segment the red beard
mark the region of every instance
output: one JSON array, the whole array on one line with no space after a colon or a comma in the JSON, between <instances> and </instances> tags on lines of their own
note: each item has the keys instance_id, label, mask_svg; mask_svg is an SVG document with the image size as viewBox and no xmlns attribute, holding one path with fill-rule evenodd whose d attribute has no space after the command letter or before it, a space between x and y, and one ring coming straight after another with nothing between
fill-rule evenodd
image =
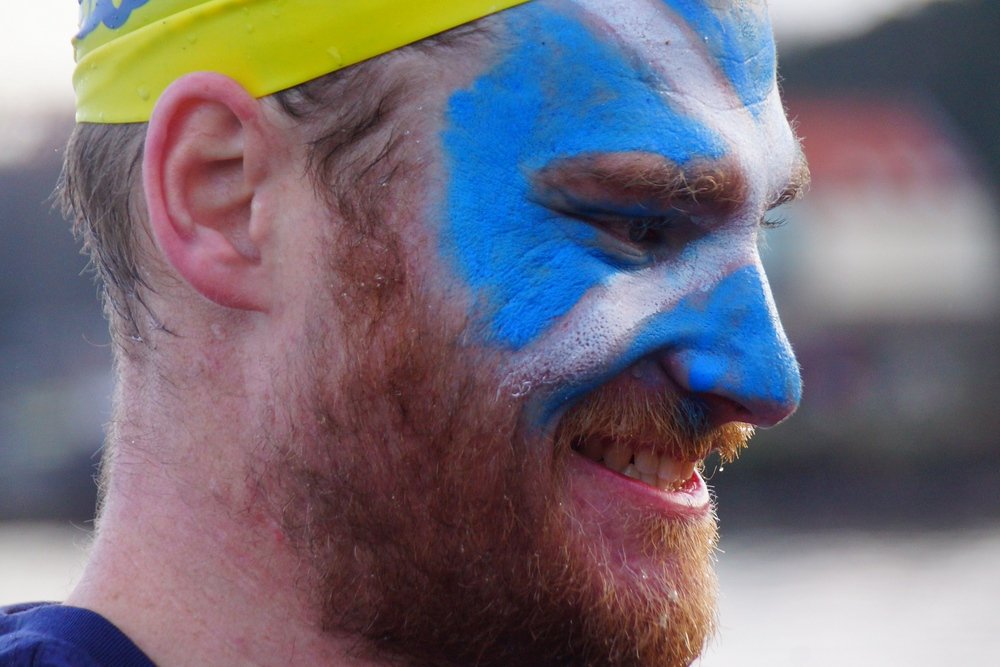
<instances>
[{"instance_id":1,"label":"red beard","mask_svg":"<svg viewBox=\"0 0 1000 667\"><path fill-rule=\"evenodd\" d=\"M668 522L636 510L622 526L641 549L643 577L617 554L622 547L587 528L578 516L567 489L566 466L575 437L625 423L636 429L673 429L675 447L692 449L695 435L734 453L747 434L703 433L662 413L658 405L638 411L631 397L610 386L584 400L564 417L559 428L537 429L522 422L525 400L498 391L502 353L471 347L462 315L445 299L435 304L408 279L395 237L387 233L336 262L336 287L314 302L306 342L289 360L302 382L299 396L284 398L299 405L298 424L281 443L261 478L304 565L302 584L322 611L323 627L334 634L360 636L356 654L420 665L688 665L700 652L713 626L715 589L712 559L717 534L714 516ZM356 317L335 340L324 313L356 313Z\"/></svg>"}]
</instances>

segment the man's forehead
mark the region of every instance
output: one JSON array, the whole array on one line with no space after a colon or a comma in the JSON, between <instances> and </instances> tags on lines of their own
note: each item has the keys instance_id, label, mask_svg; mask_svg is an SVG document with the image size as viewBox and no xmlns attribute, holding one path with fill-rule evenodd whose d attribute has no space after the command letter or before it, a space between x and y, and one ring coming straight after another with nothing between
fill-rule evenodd
<instances>
[{"instance_id":1,"label":"man's forehead","mask_svg":"<svg viewBox=\"0 0 1000 667\"><path fill-rule=\"evenodd\" d=\"M765 1L723 2L716 0L538 0L509 12L507 22L515 34L512 43L535 59L519 57L520 71L509 74L507 83L495 89L505 95L512 90L555 104L547 112L533 114L542 132L552 135L559 131L559 119L569 115L577 130L563 134L591 137L589 145L573 147L557 140L543 142L552 147L551 158L560 159L579 152L648 151L681 165L692 159L712 163L724 157L755 184L749 184L758 205L793 198L807 178L799 146L787 122L777 87L775 47ZM525 165L536 169L548 166L537 162Z\"/></svg>"},{"instance_id":2,"label":"man's forehead","mask_svg":"<svg viewBox=\"0 0 1000 667\"><path fill-rule=\"evenodd\" d=\"M729 89L737 99L729 102L730 106L741 105L755 110L768 96L774 86L776 70L775 44L765 2L750 0L722 2L715 0L574 0L585 21L594 26L596 34L617 41L650 67L669 73L667 78L686 85L718 83Z\"/></svg>"},{"instance_id":3,"label":"man's forehead","mask_svg":"<svg viewBox=\"0 0 1000 667\"><path fill-rule=\"evenodd\" d=\"M555 0L555 4L577 5L598 16L606 18L609 24L621 24L654 11L671 14L689 25L692 30L701 34L706 42L719 41L737 47L736 39L752 40L755 26L769 26L767 3L763 0ZM732 30L732 35L720 34Z\"/></svg>"}]
</instances>

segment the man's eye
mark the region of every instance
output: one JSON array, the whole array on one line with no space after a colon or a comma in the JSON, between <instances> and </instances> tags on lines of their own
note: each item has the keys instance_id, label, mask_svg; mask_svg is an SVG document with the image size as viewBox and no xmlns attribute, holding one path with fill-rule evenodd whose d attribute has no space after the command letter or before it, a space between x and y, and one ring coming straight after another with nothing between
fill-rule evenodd
<instances>
[{"instance_id":1,"label":"man's eye","mask_svg":"<svg viewBox=\"0 0 1000 667\"><path fill-rule=\"evenodd\" d=\"M663 230L670 225L661 219L643 219L630 222L628 233L629 240L635 243L655 243L660 242Z\"/></svg>"},{"instance_id":2,"label":"man's eye","mask_svg":"<svg viewBox=\"0 0 1000 667\"><path fill-rule=\"evenodd\" d=\"M676 218L672 216L638 217L631 217L602 215L593 217L594 223L604 231L619 240L643 247L653 247L661 245L666 242L665 233L675 226Z\"/></svg>"}]
</instances>

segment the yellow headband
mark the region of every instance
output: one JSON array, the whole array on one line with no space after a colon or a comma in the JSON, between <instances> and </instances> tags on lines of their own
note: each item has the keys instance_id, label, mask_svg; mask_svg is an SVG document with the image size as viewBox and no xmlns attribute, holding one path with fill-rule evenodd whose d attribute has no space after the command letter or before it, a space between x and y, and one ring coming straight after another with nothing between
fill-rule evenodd
<instances>
[{"instance_id":1,"label":"yellow headband","mask_svg":"<svg viewBox=\"0 0 1000 667\"><path fill-rule=\"evenodd\" d=\"M81 32L74 41L77 65L74 75L78 122L119 123L147 121L159 96L170 83L189 72L216 71L237 80L255 97L263 97L524 2L529 0L81 0Z\"/></svg>"}]
</instances>

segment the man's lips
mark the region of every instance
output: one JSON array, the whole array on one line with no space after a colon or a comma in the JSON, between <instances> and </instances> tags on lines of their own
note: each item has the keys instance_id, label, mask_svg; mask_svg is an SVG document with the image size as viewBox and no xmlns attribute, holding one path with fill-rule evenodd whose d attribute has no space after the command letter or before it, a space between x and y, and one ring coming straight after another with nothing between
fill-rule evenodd
<instances>
[{"instance_id":1,"label":"man's lips","mask_svg":"<svg viewBox=\"0 0 1000 667\"><path fill-rule=\"evenodd\" d=\"M710 510L710 497L707 487L697 470L699 462L678 460L667 453L658 454L653 448L612 442L605 438L593 437L574 445L570 463L575 472L589 477L599 485L605 485L624 502L629 494L642 505L670 513L697 514Z\"/></svg>"}]
</instances>

